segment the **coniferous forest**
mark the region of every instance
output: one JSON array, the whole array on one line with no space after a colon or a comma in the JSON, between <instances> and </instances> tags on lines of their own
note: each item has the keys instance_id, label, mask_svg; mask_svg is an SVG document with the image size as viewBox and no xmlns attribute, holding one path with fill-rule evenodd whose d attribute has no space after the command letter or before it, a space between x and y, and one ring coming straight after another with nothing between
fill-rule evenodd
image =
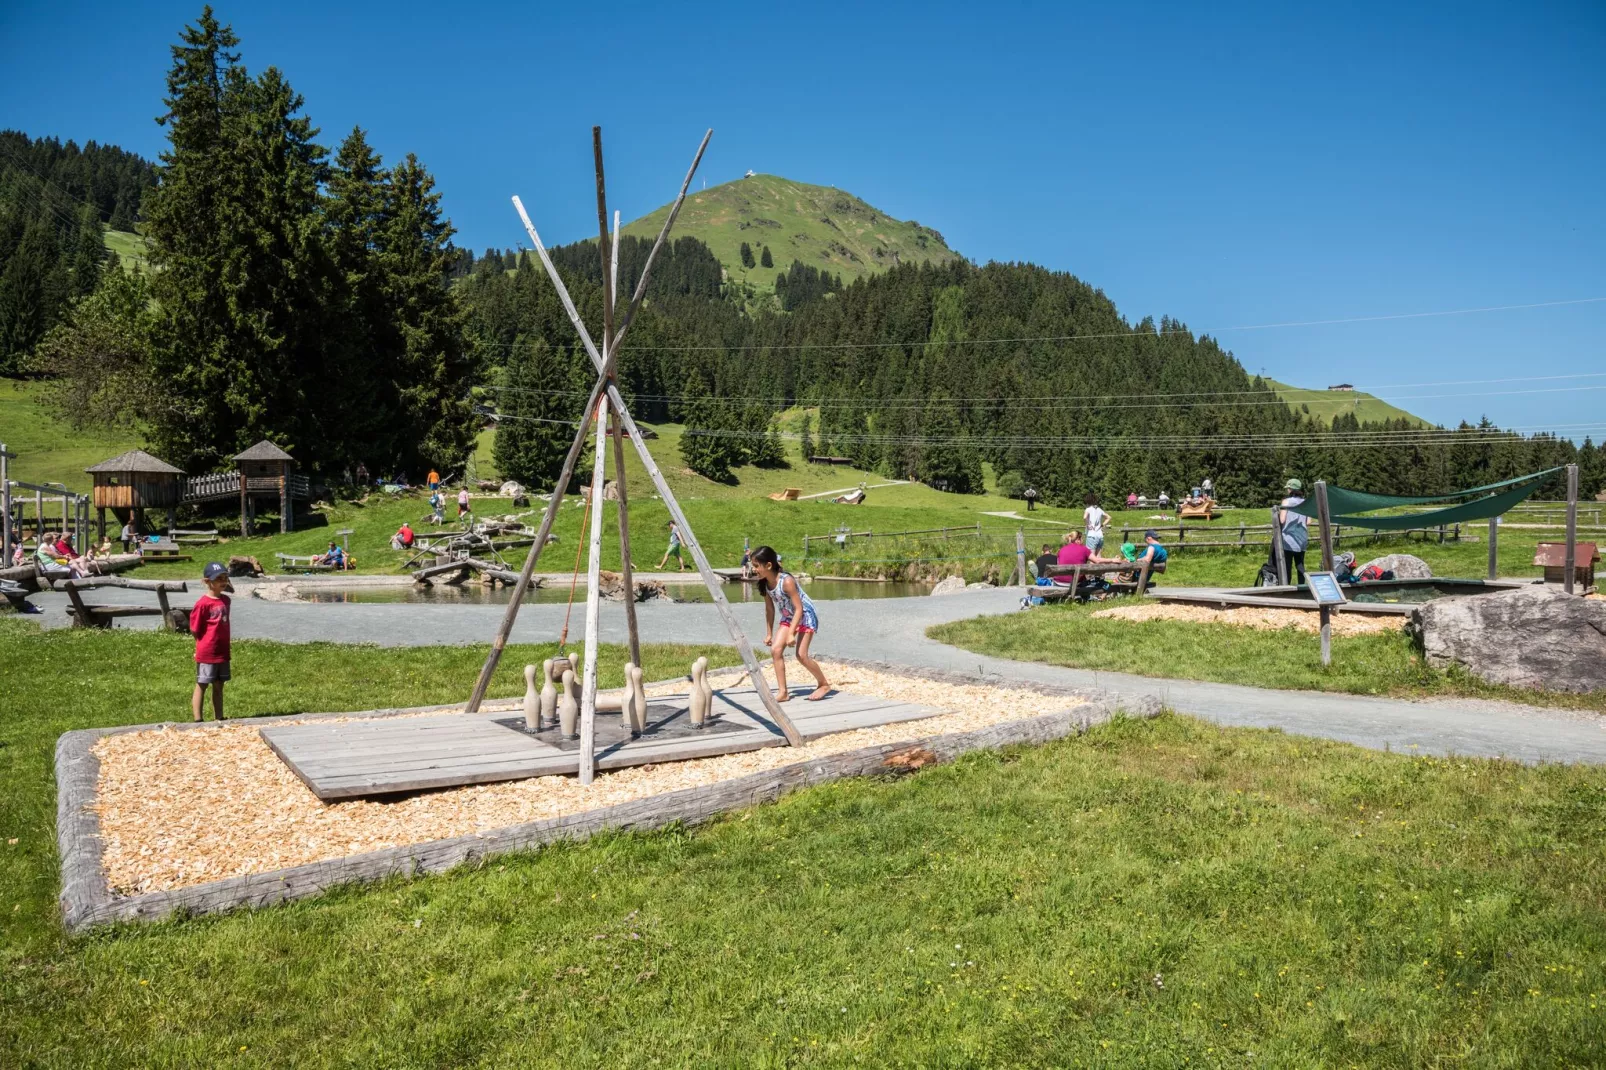
<instances>
[{"instance_id":1,"label":"coniferous forest","mask_svg":"<svg viewBox=\"0 0 1606 1070\"><path fill-rule=\"evenodd\" d=\"M541 487L555 478L593 374L546 274L528 253L457 248L430 173L413 155L388 165L355 128L331 152L295 90L275 67L249 72L234 34L207 9L174 46L161 118L169 145L156 166L113 147L0 136L0 370L53 376L58 407L75 422L137 425L160 455L191 472L207 471L262 437L275 439L312 471L458 469L470 454L487 405L499 416L495 460L504 474ZM640 419L684 422L683 459L696 472L725 481L743 464L785 465L780 414L794 408L783 433L803 437L807 452L850 458L864 468L962 493L982 490L984 461L1013 489L1032 485L1049 504L1185 490L1209 476L1232 504L1268 502L1289 475L1384 493L1435 494L1577 460L1586 495L1606 487L1606 459L1593 443L1506 433L1484 421L1448 431L1339 419L1330 426L1286 405L1216 342L1171 319L1127 321L1101 291L1071 274L1020 263L906 265L848 284L801 262L777 270L773 300L734 290L708 246L681 236L660 252L642 312L620 359L621 384ZM600 322L601 268L594 240L550 251L587 322ZM107 270L99 230L138 222L151 245L149 273ZM652 243L624 237L619 258L622 294L632 293Z\"/></svg>"}]
</instances>

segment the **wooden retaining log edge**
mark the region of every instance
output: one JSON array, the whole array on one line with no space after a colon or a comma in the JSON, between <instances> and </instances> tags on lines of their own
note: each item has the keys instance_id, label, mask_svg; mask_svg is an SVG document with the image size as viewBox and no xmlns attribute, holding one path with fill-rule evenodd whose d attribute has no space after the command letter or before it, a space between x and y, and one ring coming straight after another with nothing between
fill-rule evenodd
<instances>
[{"instance_id":1,"label":"wooden retaining log edge","mask_svg":"<svg viewBox=\"0 0 1606 1070\"><path fill-rule=\"evenodd\" d=\"M1020 689L1084 697L1084 703L1045 715L1006 722L977 730L865 747L709 785L693 787L599 809L462 836L317 862L167 891L120 896L111 891L102 867L102 839L94 806L100 765L90 749L101 736L154 727L146 725L72 731L59 738L56 754L58 844L62 859L61 909L67 930L75 932L101 924L217 913L240 907L259 907L317 895L337 885L440 872L512 851L526 850L562 840L581 840L601 830L650 830L676 823L696 825L728 812L775 800L794 790L853 776L905 773L973 751L1044 742L1081 734L1120 715L1152 718L1161 708L1154 698L1132 699L1022 683ZM955 682L991 682L960 674L897 669L906 674Z\"/></svg>"}]
</instances>

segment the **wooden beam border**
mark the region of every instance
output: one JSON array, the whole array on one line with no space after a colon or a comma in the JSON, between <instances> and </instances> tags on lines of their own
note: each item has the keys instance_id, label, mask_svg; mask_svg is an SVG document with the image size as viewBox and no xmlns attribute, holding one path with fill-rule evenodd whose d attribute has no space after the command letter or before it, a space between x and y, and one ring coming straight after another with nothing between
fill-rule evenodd
<instances>
[{"instance_id":1,"label":"wooden beam border","mask_svg":"<svg viewBox=\"0 0 1606 1070\"><path fill-rule=\"evenodd\" d=\"M225 912L240 907L254 908L316 896L338 885L445 871L500 855L616 829L651 830L675 823L697 825L729 812L775 800L793 791L839 779L899 771L899 758L921 750L944 762L973 751L1044 742L1081 734L1118 716L1153 717L1161 708L1154 698L1116 698L1108 693L833 657L832 662L948 683L1005 687L1082 700L1064 710L978 729L861 748L713 784L679 790L567 816L524 823L478 834L436 840L163 891L124 896L113 893L104 871L101 832L96 810L99 764L91 748L101 737L164 727L161 723L69 731L58 739L54 765L58 789L57 836L62 868L60 903L66 929L76 932L98 925ZM350 712L250 718L252 725L353 716ZM369 711L375 717L462 710L462 704ZM204 726L184 721L164 726L198 730Z\"/></svg>"}]
</instances>

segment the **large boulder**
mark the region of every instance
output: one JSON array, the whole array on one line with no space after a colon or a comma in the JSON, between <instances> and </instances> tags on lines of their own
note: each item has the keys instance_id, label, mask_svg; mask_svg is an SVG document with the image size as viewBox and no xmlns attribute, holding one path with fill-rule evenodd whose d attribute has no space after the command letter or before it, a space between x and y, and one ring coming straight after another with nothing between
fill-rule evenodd
<instances>
[{"instance_id":1,"label":"large boulder","mask_svg":"<svg viewBox=\"0 0 1606 1070\"><path fill-rule=\"evenodd\" d=\"M936 584L931 591L931 595L947 595L964 591L967 586L962 576L949 576Z\"/></svg>"},{"instance_id":2,"label":"large boulder","mask_svg":"<svg viewBox=\"0 0 1606 1070\"><path fill-rule=\"evenodd\" d=\"M1606 602L1578 597L1546 585L1533 585L1500 593L1436 599L1414 609L1411 628L1429 664L1439 668L1459 665L1486 682L1523 688L1585 693L1606 688Z\"/></svg>"},{"instance_id":3,"label":"large boulder","mask_svg":"<svg viewBox=\"0 0 1606 1070\"><path fill-rule=\"evenodd\" d=\"M605 570L600 570L598 592L604 600L621 602L625 601L625 587L622 573ZM666 585L659 581L635 579L633 576L634 601L641 602L670 598Z\"/></svg>"},{"instance_id":4,"label":"large boulder","mask_svg":"<svg viewBox=\"0 0 1606 1070\"><path fill-rule=\"evenodd\" d=\"M1390 554L1368 562L1355 570L1358 573L1374 565L1384 570L1393 571L1395 579L1406 580L1429 579L1433 576L1430 566L1420 558L1407 554Z\"/></svg>"}]
</instances>

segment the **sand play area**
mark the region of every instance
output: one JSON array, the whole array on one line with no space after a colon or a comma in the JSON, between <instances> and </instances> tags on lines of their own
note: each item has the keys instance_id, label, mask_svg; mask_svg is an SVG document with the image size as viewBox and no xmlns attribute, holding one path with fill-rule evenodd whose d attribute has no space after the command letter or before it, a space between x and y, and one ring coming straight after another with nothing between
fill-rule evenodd
<instances>
[{"instance_id":1,"label":"sand play area","mask_svg":"<svg viewBox=\"0 0 1606 1070\"><path fill-rule=\"evenodd\" d=\"M1095 611L1091 616L1129 621L1166 620L1230 625L1266 630L1296 629L1313 635L1319 633L1319 615L1310 610L1255 607L1236 607L1221 609L1202 606L1140 602ZM1339 613L1332 614L1332 632L1336 635L1357 635L1402 630L1409 618L1396 616L1371 616Z\"/></svg>"},{"instance_id":2,"label":"sand play area","mask_svg":"<svg viewBox=\"0 0 1606 1070\"><path fill-rule=\"evenodd\" d=\"M92 745L100 766L96 809L103 841L103 867L112 889L125 895L182 888L207 882L564 816L686 788L728 780L866 746L913 740L1043 715L1079 704L1077 698L1018 689L948 683L821 661L833 684L843 691L923 704L942 711L930 718L836 733L797 747L782 747L603 772L588 789L568 775L451 788L386 799L322 803L269 748L249 718L198 729L155 728L106 736ZM654 687L649 694L684 692L684 683ZM715 686L746 678L725 674ZM807 673L789 665L789 675Z\"/></svg>"}]
</instances>

